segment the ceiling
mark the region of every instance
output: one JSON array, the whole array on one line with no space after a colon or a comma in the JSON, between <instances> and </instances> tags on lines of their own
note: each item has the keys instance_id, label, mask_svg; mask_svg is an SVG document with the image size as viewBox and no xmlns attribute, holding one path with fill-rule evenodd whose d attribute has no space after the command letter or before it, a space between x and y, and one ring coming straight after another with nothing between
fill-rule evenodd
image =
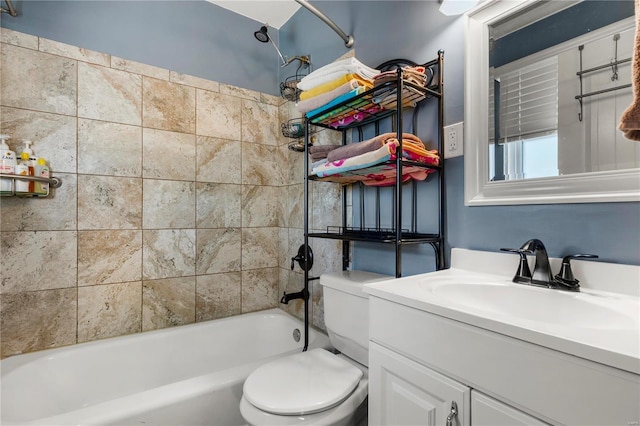
<instances>
[{"instance_id":1,"label":"ceiling","mask_svg":"<svg viewBox=\"0 0 640 426\"><path fill-rule=\"evenodd\" d=\"M293 0L206 0L212 3L262 23L266 23L272 27L278 29L291 18L291 17L301 6Z\"/></svg>"}]
</instances>

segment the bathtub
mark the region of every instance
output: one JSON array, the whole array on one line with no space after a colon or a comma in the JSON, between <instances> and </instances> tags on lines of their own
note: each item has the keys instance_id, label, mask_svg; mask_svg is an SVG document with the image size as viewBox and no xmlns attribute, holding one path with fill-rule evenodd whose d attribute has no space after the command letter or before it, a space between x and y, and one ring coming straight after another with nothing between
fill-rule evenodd
<instances>
[{"instance_id":1,"label":"bathtub","mask_svg":"<svg viewBox=\"0 0 640 426\"><path fill-rule=\"evenodd\" d=\"M244 423L239 410L243 381L256 367L275 358L302 350L304 334L297 343L293 336L295 328L304 333L303 323L282 311L273 309L213 321L108 339L10 357L0 362L1 380L1 401L0 424L5 425L220 425L239 425ZM309 347L329 347L328 338L323 334L310 330Z\"/></svg>"}]
</instances>

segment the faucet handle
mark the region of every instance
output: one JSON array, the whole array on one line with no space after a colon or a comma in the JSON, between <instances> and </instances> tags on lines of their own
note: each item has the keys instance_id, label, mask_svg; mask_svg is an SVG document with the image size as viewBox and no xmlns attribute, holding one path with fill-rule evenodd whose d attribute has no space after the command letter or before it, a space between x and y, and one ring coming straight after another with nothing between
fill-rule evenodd
<instances>
[{"instance_id":1,"label":"faucet handle","mask_svg":"<svg viewBox=\"0 0 640 426\"><path fill-rule=\"evenodd\" d=\"M533 254L531 250L526 249L500 248L501 252L502 251L519 254L520 258L519 266L515 275L512 281L518 283L531 284L532 275L529 267L528 262L526 255Z\"/></svg>"},{"instance_id":2,"label":"faucet handle","mask_svg":"<svg viewBox=\"0 0 640 426\"><path fill-rule=\"evenodd\" d=\"M557 282L561 284L570 289L577 291L579 288L579 280L574 277L571 267L570 263L571 259L581 258L594 259L599 257L597 255L587 254L574 254L563 257L561 268L558 274L554 277Z\"/></svg>"}]
</instances>

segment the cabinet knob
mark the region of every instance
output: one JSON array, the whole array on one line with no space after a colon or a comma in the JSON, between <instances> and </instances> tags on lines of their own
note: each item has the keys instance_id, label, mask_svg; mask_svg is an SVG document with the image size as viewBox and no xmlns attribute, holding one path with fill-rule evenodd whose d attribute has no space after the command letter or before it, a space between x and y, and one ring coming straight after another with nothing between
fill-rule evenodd
<instances>
[{"instance_id":1,"label":"cabinet knob","mask_svg":"<svg viewBox=\"0 0 640 426\"><path fill-rule=\"evenodd\" d=\"M457 403L454 401L452 401L449 415L447 417L446 422L446 426L453 426L453 419L457 417L458 413Z\"/></svg>"}]
</instances>

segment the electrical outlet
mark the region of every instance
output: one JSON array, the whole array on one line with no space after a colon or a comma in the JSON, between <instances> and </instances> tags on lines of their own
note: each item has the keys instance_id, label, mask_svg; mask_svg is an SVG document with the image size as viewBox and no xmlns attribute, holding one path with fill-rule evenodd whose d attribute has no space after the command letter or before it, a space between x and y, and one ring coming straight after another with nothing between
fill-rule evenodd
<instances>
[{"instance_id":1,"label":"electrical outlet","mask_svg":"<svg viewBox=\"0 0 640 426\"><path fill-rule=\"evenodd\" d=\"M455 157L463 155L463 146L464 142L463 131L463 122L460 122L444 127L444 158L446 159Z\"/></svg>"}]
</instances>

